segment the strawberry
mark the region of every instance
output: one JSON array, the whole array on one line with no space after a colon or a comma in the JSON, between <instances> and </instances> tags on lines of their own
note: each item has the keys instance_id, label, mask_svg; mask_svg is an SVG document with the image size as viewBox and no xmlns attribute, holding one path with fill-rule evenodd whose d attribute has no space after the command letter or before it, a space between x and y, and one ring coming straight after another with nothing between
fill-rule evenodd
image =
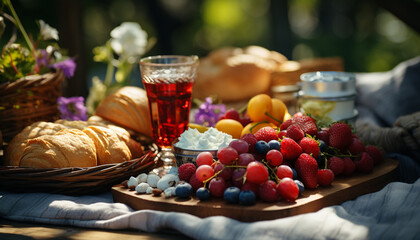
<instances>
[{"instance_id":1,"label":"strawberry","mask_svg":"<svg viewBox=\"0 0 420 240\"><path fill-rule=\"evenodd\" d=\"M278 137L277 133L274 128L270 127L263 127L254 134L254 135L257 140L258 141L262 141L260 140L267 142L267 143L272 140L278 140Z\"/></svg>"},{"instance_id":2,"label":"strawberry","mask_svg":"<svg viewBox=\"0 0 420 240\"><path fill-rule=\"evenodd\" d=\"M343 157L344 165L344 169L343 174L347 176L352 175L355 170L356 166L354 162L349 157L345 157L344 159Z\"/></svg>"},{"instance_id":3,"label":"strawberry","mask_svg":"<svg viewBox=\"0 0 420 240\"><path fill-rule=\"evenodd\" d=\"M299 142L305 135L305 134L301 128L296 124L292 124L287 128L286 137L287 137L291 138L297 142Z\"/></svg>"},{"instance_id":4,"label":"strawberry","mask_svg":"<svg viewBox=\"0 0 420 240\"><path fill-rule=\"evenodd\" d=\"M301 181L302 181L306 188L313 189L317 187L318 181L317 172L318 174L318 166L316 161L313 157L306 153L302 153L298 158L295 163L295 170L296 170Z\"/></svg>"},{"instance_id":5,"label":"strawberry","mask_svg":"<svg viewBox=\"0 0 420 240\"><path fill-rule=\"evenodd\" d=\"M373 169L374 165L374 161L371 157L367 152L362 152L361 155L361 157L355 160L356 169L360 172L367 173L371 172Z\"/></svg>"},{"instance_id":6,"label":"strawberry","mask_svg":"<svg viewBox=\"0 0 420 240\"><path fill-rule=\"evenodd\" d=\"M293 120L293 118L291 118L287 120L280 125L280 130L287 130L288 127L294 123Z\"/></svg>"},{"instance_id":7,"label":"strawberry","mask_svg":"<svg viewBox=\"0 0 420 240\"><path fill-rule=\"evenodd\" d=\"M351 154L356 155L360 153L365 151L365 147L362 141L356 137L353 137L351 143L348 148Z\"/></svg>"},{"instance_id":8,"label":"strawberry","mask_svg":"<svg viewBox=\"0 0 420 240\"><path fill-rule=\"evenodd\" d=\"M343 150L347 149L350 145L352 141L352 132L350 127L348 124L339 122L340 123L334 123L329 129L329 146L342 150Z\"/></svg>"},{"instance_id":9,"label":"strawberry","mask_svg":"<svg viewBox=\"0 0 420 240\"><path fill-rule=\"evenodd\" d=\"M313 156L315 159L318 158L320 149L319 148L318 142L311 138L305 137L299 141L299 145L301 146L304 153L307 153Z\"/></svg>"},{"instance_id":10,"label":"strawberry","mask_svg":"<svg viewBox=\"0 0 420 240\"><path fill-rule=\"evenodd\" d=\"M304 131L305 134L308 134L312 136L315 136L318 131L315 119L312 118L308 116L304 115L305 116L298 117L294 119L294 123L298 124L300 128Z\"/></svg>"},{"instance_id":11,"label":"strawberry","mask_svg":"<svg viewBox=\"0 0 420 240\"><path fill-rule=\"evenodd\" d=\"M382 162L384 158L384 154L382 150L381 150L377 147L373 145L368 145L365 147L365 151L370 155L374 162L374 165L376 165L381 162Z\"/></svg>"},{"instance_id":12,"label":"strawberry","mask_svg":"<svg viewBox=\"0 0 420 240\"><path fill-rule=\"evenodd\" d=\"M329 144L329 134L328 129L321 129L321 130L317 132L316 137L318 139L324 141L324 143Z\"/></svg>"},{"instance_id":13,"label":"strawberry","mask_svg":"<svg viewBox=\"0 0 420 240\"><path fill-rule=\"evenodd\" d=\"M298 158L301 153L302 153L302 149L299 145L299 144L294 141L293 139L289 138L283 138L281 142L281 152L285 161L293 161Z\"/></svg>"},{"instance_id":14,"label":"strawberry","mask_svg":"<svg viewBox=\"0 0 420 240\"><path fill-rule=\"evenodd\" d=\"M329 169L319 169L317 173L318 183L321 186L325 186L323 187L330 186L334 179L334 173Z\"/></svg>"},{"instance_id":15,"label":"strawberry","mask_svg":"<svg viewBox=\"0 0 420 240\"><path fill-rule=\"evenodd\" d=\"M286 137L287 131L288 130L282 130L278 132L278 137L279 139L283 139L283 137Z\"/></svg>"},{"instance_id":16,"label":"strawberry","mask_svg":"<svg viewBox=\"0 0 420 240\"><path fill-rule=\"evenodd\" d=\"M327 167L329 170L330 168L336 177L344 171L344 163L343 159L336 156L332 156L334 157L329 158L327 163Z\"/></svg>"}]
</instances>

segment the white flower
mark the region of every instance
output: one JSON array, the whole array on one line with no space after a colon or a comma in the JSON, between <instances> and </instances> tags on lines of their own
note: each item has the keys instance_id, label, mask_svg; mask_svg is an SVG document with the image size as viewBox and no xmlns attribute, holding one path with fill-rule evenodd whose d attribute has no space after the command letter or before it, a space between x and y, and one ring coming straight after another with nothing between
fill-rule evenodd
<instances>
[{"instance_id":1,"label":"white flower","mask_svg":"<svg viewBox=\"0 0 420 240\"><path fill-rule=\"evenodd\" d=\"M138 23L132 22L124 22L118 27L117 27L111 31L111 39L110 41L112 49L118 54L126 58L140 56L144 54L146 50L147 44L147 34L141 27Z\"/></svg>"},{"instance_id":2,"label":"white flower","mask_svg":"<svg viewBox=\"0 0 420 240\"><path fill-rule=\"evenodd\" d=\"M40 37L44 40L46 40L53 39L58 41L59 40L58 31L54 28L49 25L42 20L39 20L40 28Z\"/></svg>"}]
</instances>

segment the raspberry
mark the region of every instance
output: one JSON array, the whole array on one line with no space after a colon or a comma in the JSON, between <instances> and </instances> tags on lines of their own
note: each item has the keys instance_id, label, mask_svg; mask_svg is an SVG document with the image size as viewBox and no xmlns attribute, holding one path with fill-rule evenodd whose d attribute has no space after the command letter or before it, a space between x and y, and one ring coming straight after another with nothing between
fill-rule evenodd
<instances>
[{"instance_id":1,"label":"raspberry","mask_svg":"<svg viewBox=\"0 0 420 240\"><path fill-rule=\"evenodd\" d=\"M311 138L305 137L300 140L299 144L302 148L303 152L310 154L312 154L312 155L315 159L318 158L320 149L318 143L318 142Z\"/></svg>"},{"instance_id":2,"label":"raspberry","mask_svg":"<svg viewBox=\"0 0 420 240\"><path fill-rule=\"evenodd\" d=\"M333 181L334 177L334 173L329 169L319 169L317 174L318 180L318 184L321 186L330 186Z\"/></svg>"},{"instance_id":3,"label":"raspberry","mask_svg":"<svg viewBox=\"0 0 420 240\"><path fill-rule=\"evenodd\" d=\"M195 173L194 173L189 180L190 185L192 186L194 190L196 190L200 188L201 187L203 187L203 182L199 181L197 178Z\"/></svg>"},{"instance_id":4,"label":"raspberry","mask_svg":"<svg viewBox=\"0 0 420 240\"><path fill-rule=\"evenodd\" d=\"M347 176L351 175L354 172L356 167L354 162L348 157L346 157L343 159L344 163L344 169L343 174Z\"/></svg>"},{"instance_id":5,"label":"raspberry","mask_svg":"<svg viewBox=\"0 0 420 240\"><path fill-rule=\"evenodd\" d=\"M281 152L283 156L284 160L289 161L293 161L298 158L301 153L302 153L302 149L293 139L289 138L284 138L281 142Z\"/></svg>"},{"instance_id":6,"label":"raspberry","mask_svg":"<svg viewBox=\"0 0 420 240\"><path fill-rule=\"evenodd\" d=\"M351 143L349 147L348 147L351 154L356 155L360 153L365 151L365 147L363 143L360 139L353 137Z\"/></svg>"},{"instance_id":7,"label":"raspberry","mask_svg":"<svg viewBox=\"0 0 420 240\"><path fill-rule=\"evenodd\" d=\"M362 152L361 155L361 157L355 160L356 169L360 172L367 173L371 172L372 171L374 166L374 162L373 160L367 152Z\"/></svg>"},{"instance_id":8,"label":"raspberry","mask_svg":"<svg viewBox=\"0 0 420 240\"><path fill-rule=\"evenodd\" d=\"M377 147L373 145L368 145L365 147L365 151L370 155L374 162L374 165L376 165L381 162L382 162L384 158L384 154L382 150L381 150Z\"/></svg>"},{"instance_id":9,"label":"raspberry","mask_svg":"<svg viewBox=\"0 0 420 240\"><path fill-rule=\"evenodd\" d=\"M334 123L329 129L329 146L331 146L338 149L343 150L347 149L350 145L352 141L352 132L350 126L345 123Z\"/></svg>"},{"instance_id":10,"label":"raspberry","mask_svg":"<svg viewBox=\"0 0 420 240\"><path fill-rule=\"evenodd\" d=\"M277 132L276 132L274 128L270 127L263 127L254 134L254 135L257 140L258 141L262 141L260 140L267 142L267 143L272 140L277 140L278 138Z\"/></svg>"},{"instance_id":11,"label":"raspberry","mask_svg":"<svg viewBox=\"0 0 420 240\"><path fill-rule=\"evenodd\" d=\"M317 187L318 182L317 177L318 167L317 162L313 157L306 153L302 153L298 158L295 163L295 168L300 178L304 184L306 188L312 189Z\"/></svg>"},{"instance_id":12,"label":"raspberry","mask_svg":"<svg viewBox=\"0 0 420 240\"><path fill-rule=\"evenodd\" d=\"M335 174L333 175L337 176L342 173L343 173L344 169L344 163L343 159L335 156L332 157L328 159L327 168L332 170L331 171Z\"/></svg>"},{"instance_id":13,"label":"raspberry","mask_svg":"<svg viewBox=\"0 0 420 240\"><path fill-rule=\"evenodd\" d=\"M276 189L276 184L275 182L271 180L268 180L259 185L258 194L258 195L263 201L270 202L274 202L278 200L279 196Z\"/></svg>"},{"instance_id":14,"label":"raspberry","mask_svg":"<svg viewBox=\"0 0 420 240\"><path fill-rule=\"evenodd\" d=\"M240 138L245 141L249 144L249 152L254 152L255 150L255 145L257 142L257 140L253 134L249 133L245 134Z\"/></svg>"},{"instance_id":15,"label":"raspberry","mask_svg":"<svg viewBox=\"0 0 420 240\"><path fill-rule=\"evenodd\" d=\"M178 171L179 179L184 181L188 181L191 177L196 171L197 168L196 167L193 163L183 163L178 169Z\"/></svg>"},{"instance_id":16,"label":"raspberry","mask_svg":"<svg viewBox=\"0 0 420 240\"><path fill-rule=\"evenodd\" d=\"M299 142L305 135L304 131L296 124L291 124L287 129L286 137L287 137L291 138L297 142Z\"/></svg>"}]
</instances>

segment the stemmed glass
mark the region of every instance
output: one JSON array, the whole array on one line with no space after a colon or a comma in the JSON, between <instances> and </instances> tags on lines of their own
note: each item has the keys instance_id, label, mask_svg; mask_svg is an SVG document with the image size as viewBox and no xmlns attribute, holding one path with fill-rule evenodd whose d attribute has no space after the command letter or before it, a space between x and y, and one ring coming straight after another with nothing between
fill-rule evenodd
<instances>
[{"instance_id":1,"label":"stemmed glass","mask_svg":"<svg viewBox=\"0 0 420 240\"><path fill-rule=\"evenodd\" d=\"M197 56L165 55L160 56L153 56L144 58L140 60L140 68L143 85L147 93L150 113L152 133L153 140L161 149L159 156L163 163L163 167L154 170L160 175L164 175L174 164L176 158L172 152L172 144L188 127L191 104L193 84L197 76L197 70L199 61Z\"/></svg>"}]
</instances>

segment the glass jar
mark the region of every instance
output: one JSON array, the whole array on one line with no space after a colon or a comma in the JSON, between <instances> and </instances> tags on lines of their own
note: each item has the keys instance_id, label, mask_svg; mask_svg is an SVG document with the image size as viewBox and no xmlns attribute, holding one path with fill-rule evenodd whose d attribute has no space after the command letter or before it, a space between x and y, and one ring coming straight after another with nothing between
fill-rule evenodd
<instances>
[{"instance_id":1,"label":"glass jar","mask_svg":"<svg viewBox=\"0 0 420 240\"><path fill-rule=\"evenodd\" d=\"M313 72L305 73L300 76L301 82L301 89L298 94L298 100L299 110L302 112L307 113L317 119L331 122L334 121L347 121L351 123L356 119L358 113L355 107L356 87L354 73L322 71L324 72Z\"/></svg>"}]
</instances>

